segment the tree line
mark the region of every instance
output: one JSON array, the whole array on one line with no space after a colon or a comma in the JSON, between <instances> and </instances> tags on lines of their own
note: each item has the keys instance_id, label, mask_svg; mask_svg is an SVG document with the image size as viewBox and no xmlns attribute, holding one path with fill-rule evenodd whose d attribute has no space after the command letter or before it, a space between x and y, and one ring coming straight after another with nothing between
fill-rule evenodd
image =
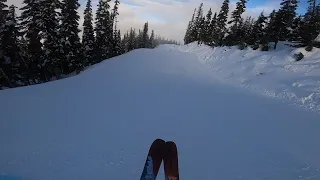
<instances>
[{"instance_id":1,"label":"tree line","mask_svg":"<svg viewBox=\"0 0 320 180\"><path fill-rule=\"evenodd\" d=\"M273 48L276 49L279 41L290 41L294 42L299 46L306 46L308 51L311 51L314 46L320 47L318 43L313 41L320 34L320 4L315 1L317 0L307 0L309 5L305 14L301 15L297 15L298 0L283 0L280 4L280 9L274 10L268 15L265 15L263 11L257 19L250 17L243 17L243 13L245 12L247 0L239 0L236 4L235 10L231 12L230 20L228 20L229 6L229 0L224 0L222 5L220 11L213 14L211 7L205 17L203 14L203 3L201 3L199 8L195 9L191 19L189 22L184 39L185 44L186 44L196 41L212 46L239 46L240 50L250 45L254 49L261 48L262 51L268 51L270 47L268 43L272 42L274 43Z\"/></svg>"},{"instance_id":2,"label":"tree line","mask_svg":"<svg viewBox=\"0 0 320 180\"><path fill-rule=\"evenodd\" d=\"M133 28L122 36L118 27L119 5L119 0L114 1L113 7L111 7L111 0L99 0L95 19L93 19L93 13L91 0L87 0L86 7L84 11L84 20L83 24L82 37L79 36L79 21L80 17L77 11L80 6L77 0L24 0L22 9L20 7L21 15L17 18L16 11L16 7L12 4L9 8L5 0L0 0L0 89L7 87L16 87L41 83L56 79L62 78L66 75L74 72L78 73L86 67L95 64L112 57L117 56L137 48L153 48L162 43L177 43L176 41L168 40L155 35L154 30L149 37L148 23L145 23L142 31L137 32Z\"/></svg>"}]
</instances>

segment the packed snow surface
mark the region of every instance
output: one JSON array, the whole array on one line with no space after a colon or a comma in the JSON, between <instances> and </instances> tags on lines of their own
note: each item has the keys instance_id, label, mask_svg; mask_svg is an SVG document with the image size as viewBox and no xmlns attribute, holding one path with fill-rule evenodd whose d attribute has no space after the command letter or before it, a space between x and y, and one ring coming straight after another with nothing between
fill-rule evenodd
<instances>
[{"instance_id":1,"label":"packed snow surface","mask_svg":"<svg viewBox=\"0 0 320 180\"><path fill-rule=\"evenodd\" d=\"M239 51L235 49L221 48L212 49L194 44L187 46L164 45L152 50L144 49L136 50L96 65L76 76L44 84L0 91L0 180L7 180L139 180L150 144L157 138L175 141L178 147L180 175L181 180L303 180L320 180L320 115L316 110L318 106L316 85L319 71L317 53L310 54L309 59L296 63L283 54L287 49L266 53L249 50ZM303 107L293 105L292 102L301 103L302 97L307 97ZM283 101L267 97L290 97ZM157 179L164 179L163 169ZM255 94L237 85L250 88ZM261 96L259 92L265 92L269 96ZM304 107L309 107L315 111L308 111Z\"/></svg>"}]
</instances>

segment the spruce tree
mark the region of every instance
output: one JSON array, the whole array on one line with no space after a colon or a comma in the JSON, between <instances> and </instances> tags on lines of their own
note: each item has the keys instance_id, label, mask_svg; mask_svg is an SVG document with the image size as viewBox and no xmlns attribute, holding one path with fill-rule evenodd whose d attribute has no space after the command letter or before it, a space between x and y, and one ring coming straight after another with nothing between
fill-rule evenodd
<instances>
[{"instance_id":1,"label":"spruce tree","mask_svg":"<svg viewBox=\"0 0 320 180\"><path fill-rule=\"evenodd\" d=\"M114 40L114 48L113 52L114 54L112 55L116 56L121 55L123 50L122 51L121 42L121 33L119 29L118 31L115 35Z\"/></svg>"},{"instance_id":2,"label":"spruce tree","mask_svg":"<svg viewBox=\"0 0 320 180\"><path fill-rule=\"evenodd\" d=\"M126 48L128 52L133 50L136 49L137 45L136 44L136 34L135 30L131 28L130 33L128 39L127 48Z\"/></svg>"},{"instance_id":3,"label":"spruce tree","mask_svg":"<svg viewBox=\"0 0 320 180\"><path fill-rule=\"evenodd\" d=\"M91 65L95 63L94 62L95 54L94 56L95 50L95 44L94 46L95 41L93 25L93 20L92 9L91 0L88 0L86 5L86 9L84 11L84 20L83 27L82 44L84 48L84 50L85 66Z\"/></svg>"},{"instance_id":4,"label":"spruce tree","mask_svg":"<svg viewBox=\"0 0 320 180\"><path fill-rule=\"evenodd\" d=\"M148 28L149 30L148 26L148 22L147 21L144 25L143 31L142 34L142 48L148 48L149 43L149 39L148 30L149 32Z\"/></svg>"},{"instance_id":5,"label":"spruce tree","mask_svg":"<svg viewBox=\"0 0 320 180\"><path fill-rule=\"evenodd\" d=\"M10 5L9 10L5 19L5 22L1 29L0 33L2 42L1 45L2 56L0 60L1 68L2 73L4 73L6 78L6 83L2 82L0 83L3 85L9 87L15 87L19 86L26 85L25 80L25 74L20 74L24 71L21 71L22 63L21 65L21 60L19 52L20 52L18 44L18 38L19 34L18 25L15 13L15 5Z\"/></svg>"},{"instance_id":6,"label":"spruce tree","mask_svg":"<svg viewBox=\"0 0 320 180\"><path fill-rule=\"evenodd\" d=\"M275 40L276 38L275 44L277 44L279 40L284 41L289 39L290 30L292 26L293 21L296 15L296 10L298 6L298 1L296 0L283 0L280 5L281 5L281 7L279 11L277 12L276 16L276 20L275 27L277 32L276 35Z\"/></svg>"},{"instance_id":7,"label":"spruce tree","mask_svg":"<svg viewBox=\"0 0 320 180\"><path fill-rule=\"evenodd\" d=\"M112 49L113 45L112 43L114 32L113 34L113 29L112 24L113 24L112 20L112 16L110 12L110 7L109 2L112 0L99 0L98 8L96 12L96 21L95 25L96 39L96 53L98 62L99 62L104 59L108 58L112 56Z\"/></svg>"},{"instance_id":8,"label":"spruce tree","mask_svg":"<svg viewBox=\"0 0 320 180\"><path fill-rule=\"evenodd\" d=\"M36 83L42 82L46 80L45 75L45 71L42 67L43 62L44 64L44 59L40 34L42 25L43 23L41 18L42 14L40 0L25 0L22 2L26 5L20 9L22 11L20 18L21 22L20 24L22 28L22 32L26 39L28 52L25 60L29 68L30 72L30 79Z\"/></svg>"},{"instance_id":9,"label":"spruce tree","mask_svg":"<svg viewBox=\"0 0 320 180\"><path fill-rule=\"evenodd\" d=\"M52 76L57 76L55 77L59 78L60 74L56 72L60 72L62 67L61 66L61 56L60 52L61 46L58 30L59 24L59 16L60 14L55 10L60 9L61 5L59 0L43 0L40 2L41 8L41 16L40 18L43 23L41 23L41 30L40 34L43 42L44 60L44 62L42 65L43 71L45 71L45 81L49 81L50 80Z\"/></svg>"},{"instance_id":10,"label":"spruce tree","mask_svg":"<svg viewBox=\"0 0 320 180\"><path fill-rule=\"evenodd\" d=\"M274 49L276 49L277 44L279 40L279 32L278 30L279 18L277 18L277 13L274 9L269 16L269 21L267 25L266 31L268 42L275 42Z\"/></svg>"},{"instance_id":11,"label":"spruce tree","mask_svg":"<svg viewBox=\"0 0 320 180\"><path fill-rule=\"evenodd\" d=\"M241 24L243 19L242 19L241 15L245 12L247 0L240 0L240 1L236 3L236 9L232 12L231 16L231 20L227 23L233 25L230 27L230 31L228 36L227 39L227 44L230 45L235 45L240 43L241 34L240 30L240 22Z\"/></svg>"},{"instance_id":12,"label":"spruce tree","mask_svg":"<svg viewBox=\"0 0 320 180\"><path fill-rule=\"evenodd\" d=\"M195 26L193 30L192 31L192 39L193 37L195 41L200 41L200 32L202 32L203 27L204 23L203 16L203 3L201 3L198 9L197 14L195 18Z\"/></svg>"},{"instance_id":13,"label":"spruce tree","mask_svg":"<svg viewBox=\"0 0 320 180\"><path fill-rule=\"evenodd\" d=\"M128 52L128 48L127 50L129 37L129 32L128 31L124 34L124 38L123 36L121 43L122 50L122 54Z\"/></svg>"},{"instance_id":14,"label":"spruce tree","mask_svg":"<svg viewBox=\"0 0 320 180\"><path fill-rule=\"evenodd\" d=\"M203 42L204 40L205 44L209 44L211 41L211 32L212 34L211 27L212 16L212 12L211 8L210 8L206 16L206 18L204 24L204 33Z\"/></svg>"},{"instance_id":15,"label":"spruce tree","mask_svg":"<svg viewBox=\"0 0 320 180\"><path fill-rule=\"evenodd\" d=\"M194 12L192 16L191 21L189 21L188 25L184 39L184 43L187 44L188 44L194 41L195 38L192 37L193 34L191 33L194 32L195 24L195 15L196 9L194 9Z\"/></svg>"},{"instance_id":16,"label":"spruce tree","mask_svg":"<svg viewBox=\"0 0 320 180\"><path fill-rule=\"evenodd\" d=\"M218 29L217 24L217 13L215 13L211 21L209 30L208 35L209 33L209 45L213 46L217 44L218 37L217 32L218 34L217 27Z\"/></svg>"},{"instance_id":17,"label":"spruce tree","mask_svg":"<svg viewBox=\"0 0 320 180\"><path fill-rule=\"evenodd\" d=\"M223 45L223 40L227 31L226 25L229 11L229 0L224 0L223 4L219 13L217 17L217 44L221 46Z\"/></svg>"},{"instance_id":18,"label":"spruce tree","mask_svg":"<svg viewBox=\"0 0 320 180\"><path fill-rule=\"evenodd\" d=\"M152 30L148 45L148 48L155 48L154 43L155 33L154 35L154 30Z\"/></svg>"},{"instance_id":19,"label":"spruce tree","mask_svg":"<svg viewBox=\"0 0 320 180\"><path fill-rule=\"evenodd\" d=\"M311 45L313 40L317 37L320 32L320 13L318 9L319 5L317 7L316 5L316 1L314 0L308 0L309 4L307 11L304 16L303 19L301 19L299 27L299 35L301 36L301 40L304 46L305 45ZM298 22L293 22L296 23Z\"/></svg>"},{"instance_id":20,"label":"spruce tree","mask_svg":"<svg viewBox=\"0 0 320 180\"><path fill-rule=\"evenodd\" d=\"M80 31L78 28L79 24L78 22L80 17L79 16L77 10L78 9L80 5L77 0L62 0L61 19L60 33L62 46L63 46L62 51L63 63L63 72L66 74L76 71L78 73L83 67L82 57L82 53L80 39L78 34Z\"/></svg>"},{"instance_id":21,"label":"spruce tree","mask_svg":"<svg viewBox=\"0 0 320 180\"><path fill-rule=\"evenodd\" d=\"M113 7L112 16L113 32L114 32L112 45L113 47L112 51L113 55L111 56L115 56L119 55L120 52L119 45L120 47L119 42L118 34L117 23L117 17L119 14L118 10L120 2L117 0L115 0L114 9ZM121 40L121 37L120 38Z\"/></svg>"},{"instance_id":22,"label":"spruce tree","mask_svg":"<svg viewBox=\"0 0 320 180\"><path fill-rule=\"evenodd\" d=\"M254 23L252 35L252 42L250 42L251 45L260 46L258 45L266 42L264 42L265 32L265 26L267 18L267 17L264 16L263 12L262 12L255 23Z\"/></svg>"}]
</instances>

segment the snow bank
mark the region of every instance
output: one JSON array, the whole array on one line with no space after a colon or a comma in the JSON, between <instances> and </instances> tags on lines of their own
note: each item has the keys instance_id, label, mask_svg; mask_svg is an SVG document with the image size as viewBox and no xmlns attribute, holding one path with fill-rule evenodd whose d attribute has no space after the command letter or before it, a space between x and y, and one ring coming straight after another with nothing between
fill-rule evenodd
<instances>
[{"instance_id":1,"label":"snow bank","mask_svg":"<svg viewBox=\"0 0 320 180\"><path fill-rule=\"evenodd\" d=\"M180 46L166 45L159 47L166 49L177 49L184 52L188 52L196 54L199 61L208 66L214 71L214 77L222 81L227 82L244 87L250 90L266 96L283 100L288 100L298 105L313 111L320 112L320 49L314 48L312 52L308 52L303 48L295 48L286 46L284 42L279 42L278 49L265 52L248 48L244 50L240 50L236 47L218 47L214 48L204 45L199 45L196 43L192 43L188 45ZM304 53L304 59L298 62L295 62L294 55L300 52Z\"/></svg>"}]
</instances>

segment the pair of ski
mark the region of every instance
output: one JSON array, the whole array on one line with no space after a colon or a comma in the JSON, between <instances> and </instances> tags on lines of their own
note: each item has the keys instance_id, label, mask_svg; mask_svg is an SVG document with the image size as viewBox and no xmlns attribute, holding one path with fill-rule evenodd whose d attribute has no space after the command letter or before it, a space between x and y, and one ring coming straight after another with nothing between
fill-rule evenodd
<instances>
[{"instance_id":1,"label":"pair of ski","mask_svg":"<svg viewBox=\"0 0 320 180\"><path fill-rule=\"evenodd\" d=\"M150 148L140 180L155 180L158 174L162 161L164 162L164 168L166 180L179 180L179 179L178 156L176 144L175 143L171 141L165 142L164 140L160 139L156 139L152 144Z\"/></svg>"}]
</instances>

